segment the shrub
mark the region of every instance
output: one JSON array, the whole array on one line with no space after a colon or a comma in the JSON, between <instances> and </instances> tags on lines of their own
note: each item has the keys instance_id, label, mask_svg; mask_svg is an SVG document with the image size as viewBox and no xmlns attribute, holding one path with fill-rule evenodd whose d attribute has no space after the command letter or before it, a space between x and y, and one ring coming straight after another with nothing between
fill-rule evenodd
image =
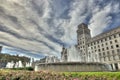
<instances>
[{"instance_id":1,"label":"shrub","mask_svg":"<svg viewBox=\"0 0 120 80\"><path fill-rule=\"evenodd\" d=\"M35 69L31 67L26 67L24 68L12 68L12 70L24 70L33 71Z\"/></svg>"}]
</instances>

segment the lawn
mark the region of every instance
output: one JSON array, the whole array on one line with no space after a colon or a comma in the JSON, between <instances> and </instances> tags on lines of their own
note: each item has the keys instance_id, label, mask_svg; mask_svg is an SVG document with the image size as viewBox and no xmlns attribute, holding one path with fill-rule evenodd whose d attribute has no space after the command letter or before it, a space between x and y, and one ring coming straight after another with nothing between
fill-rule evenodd
<instances>
[{"instance_id":1,"label":"lawn","mask_svg":"<svg viewBox=\"0 0 120 80\"><path fill-rule=\"evenodd\" d=\"M120 80L120 72L53 72L41 71L35 72L35 71L19 70L0 70L0 80Z\"/></svg>"},{"instance_id":2,"label":"lawn","mask_svg":"<svg viewBox=\"0 0 120 80\"><path fill-rule=\"evenodd\" d=\"M79 78L79 80L120 80L120 72L65 72L63 73L67 76L70 76L74 78Z\"/></svg>"}]
</instances>

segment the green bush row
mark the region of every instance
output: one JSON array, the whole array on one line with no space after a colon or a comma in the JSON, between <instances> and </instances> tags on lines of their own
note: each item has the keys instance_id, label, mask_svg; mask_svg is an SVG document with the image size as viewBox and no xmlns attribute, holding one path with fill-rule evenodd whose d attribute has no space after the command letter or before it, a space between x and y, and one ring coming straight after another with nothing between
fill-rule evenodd
<instances>
[{"instance_id":1,"label":"green bush row","mask_svg":"<svg viewBox=\"0 0 120 80\"><path fill-rule=\"evenodd\" d=\"M25 67L23 68L12 68L8 70L24 70L33 71L35 69L31 67Z\"/></svg>"}]
</instances>

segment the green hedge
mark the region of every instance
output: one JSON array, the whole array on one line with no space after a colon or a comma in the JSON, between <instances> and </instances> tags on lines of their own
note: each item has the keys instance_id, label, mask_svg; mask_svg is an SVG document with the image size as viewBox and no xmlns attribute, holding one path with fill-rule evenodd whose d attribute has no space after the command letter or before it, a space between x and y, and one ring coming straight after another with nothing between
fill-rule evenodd
<instances>
[{"instance_id":1,"label":"green hedge","mask_svg":"<svg viewBox=\"0 0 120 80\"><path fill-rule=\"evenodd\" d=\"M34 71L34 68L30 67L26 67L22 68L12 68L10 69L10 68L6 70L22 70Z\"/></svg>"}]
</instances>

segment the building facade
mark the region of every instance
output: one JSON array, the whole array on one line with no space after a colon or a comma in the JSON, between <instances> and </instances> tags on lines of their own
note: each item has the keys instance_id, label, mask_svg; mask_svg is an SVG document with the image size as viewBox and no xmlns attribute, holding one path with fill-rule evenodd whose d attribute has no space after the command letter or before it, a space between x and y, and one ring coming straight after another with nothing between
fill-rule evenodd
<instances>
[{"instance_id":1,"label":"building facade","mask_svg":"<svg viewBox=\"0 0 120 80\"><path fill-rule=\"evenodd\" d=\"M90 30L86 24L82 23L83 24L78 25L77 34L77 46L76 44L78 51L79 49L80 54L84 55L83 56L83 58L82 58L84 61L85 63L88 59L89 58L87 57L92 58L94 55L96 59L100 61L99 62L103 63L107 63L111 65L109 66L111 66L113 70L117 70L119 69L120 71L120 27L118 27L104 33L98 35L94 37L91 37ZM63 61L67 61L67 49L65 48L63 48L61 53L61 57ZM91 60L92 62L92 59Z\"/></svg>"}]
</instances>

